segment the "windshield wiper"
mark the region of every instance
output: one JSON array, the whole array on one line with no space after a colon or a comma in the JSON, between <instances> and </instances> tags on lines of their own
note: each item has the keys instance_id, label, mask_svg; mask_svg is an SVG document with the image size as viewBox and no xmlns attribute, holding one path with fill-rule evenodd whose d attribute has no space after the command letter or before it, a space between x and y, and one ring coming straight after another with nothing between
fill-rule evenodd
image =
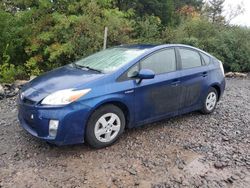
<instances>
[{"instance_id":1,"label":"windshield wiper","mask_svg":"<svg viewBox=\"0 0 250 188\"><path fill-rule=\"evenodd\" d=\"M79 68L83 69L83 68L94 71L99 73L103 73L101 70L95 69L91 67L77 64L74 62L75 63L71 63L77 68Z\"/></svg>"}]
</instances>

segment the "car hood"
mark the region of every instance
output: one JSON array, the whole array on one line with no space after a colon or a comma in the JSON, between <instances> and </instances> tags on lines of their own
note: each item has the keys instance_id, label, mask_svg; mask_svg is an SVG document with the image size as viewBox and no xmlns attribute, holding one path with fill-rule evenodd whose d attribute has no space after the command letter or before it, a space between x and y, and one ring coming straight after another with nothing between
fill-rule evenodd
<instances>
[{"instance_id":1,"label":"car hood","mask_svg":"<svg viewBox=\"0 0 250 188\"><path fill-rule=\"evenodd\" d=\"M27 84L22 90L25 97L33 101L39 101L41 100L49 94L55 92L59 90L74 88L80 87L83 86L84 88L84 84L97 79L105 75L103 74L97 73L93 71L76 68L69 65L67 65L51 71L44 74L34 79Z\"/></svg>"}]
</instances>

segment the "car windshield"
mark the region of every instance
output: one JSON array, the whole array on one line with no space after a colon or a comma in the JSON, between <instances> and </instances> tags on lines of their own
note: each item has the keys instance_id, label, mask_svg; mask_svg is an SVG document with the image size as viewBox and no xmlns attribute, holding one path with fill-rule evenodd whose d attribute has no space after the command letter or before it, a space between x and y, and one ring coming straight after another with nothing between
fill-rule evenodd
<instances>
[{"instance_id":1,"label":"car windshield","mask_svg":"<svg viewBox=\"0 0 250 188\"><path fill-rule=\"evenodd\" d=\"M89 69L94 70L105 73L108 73L113 72L131 61L132 60L138 57L146 51L146 49L136 49L124 48L120 47L118 48L113 48L104 50L96 53L80 60L74 63L77 66Z\"/></svg>"}]
</instances>

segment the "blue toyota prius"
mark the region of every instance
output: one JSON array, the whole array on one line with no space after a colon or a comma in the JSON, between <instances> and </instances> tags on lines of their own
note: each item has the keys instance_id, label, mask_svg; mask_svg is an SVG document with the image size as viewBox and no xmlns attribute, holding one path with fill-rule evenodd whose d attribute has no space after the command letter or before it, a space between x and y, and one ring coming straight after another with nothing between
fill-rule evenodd
<instances>
[{"instance_id":1,"label":"blue toyota prius","mask_svg":"<svg viewBox=\"0 0 250 188\"><path fill-rule=\"evenodd\" d=\"M206 114L212 113L215 109L217 103L223 94L225 87L225 83L224 72L222 64L218 59L199 49L190 46L174 44L176 45L142 45L120 46L104 50L72 63L46 73L34 79L24 86L20 92L18 102L19 120L22 127L34 136L52 143L59 145L73 144L86 142L93 147L100 148L108 146L114 143L123 132L125 128L131 128L163 119L198 110Z\"/></svg>"}]
</instances>

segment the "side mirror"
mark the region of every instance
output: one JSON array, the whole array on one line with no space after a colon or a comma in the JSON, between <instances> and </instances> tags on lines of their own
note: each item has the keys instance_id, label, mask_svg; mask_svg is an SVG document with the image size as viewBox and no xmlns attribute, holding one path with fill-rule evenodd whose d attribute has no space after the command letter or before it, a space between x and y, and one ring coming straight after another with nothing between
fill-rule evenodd
<instances>
[{"instance_id":1,"label":"side mirror","mask_svg":"<svg viewBox=\"0 0 250 188\"><path fill-rule=\"evenodd\" d=\"M135 77L139 79L139 83L138 81L139 84L143 79L153 79L155 76L155 74L152 70L148 69L141 69L137 74Z\"/></svg>"}]
</instances>

